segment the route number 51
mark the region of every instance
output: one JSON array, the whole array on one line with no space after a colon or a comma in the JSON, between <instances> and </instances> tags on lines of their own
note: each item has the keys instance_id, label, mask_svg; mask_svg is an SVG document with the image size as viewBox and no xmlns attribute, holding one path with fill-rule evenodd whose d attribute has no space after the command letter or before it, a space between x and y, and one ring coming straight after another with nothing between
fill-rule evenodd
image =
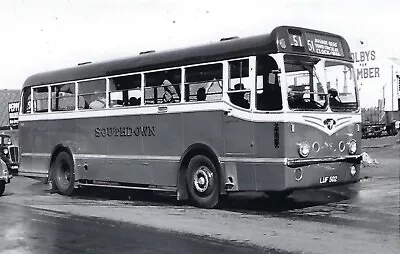
<instances>
[{"instance_id":1,"label":"route number 51","mask_svg":"<svg viewBox=\"0 0 400 254\"><path fill-rule=\"evenodd\" d=\"M303 47L302 40L301 41L301 36L297 35L292 35L292 41L293 41L292 45L299 47Z\"/></svg>"},{"instance_id":2,"label":"route number 51","mask_svg":"<svg viewBox=\"0 0 400 254\"><path fill-rule=\"evenodd\" d=\"M307 40L307 43L309 51L314 52L315 50L314 44L312 40Z\"/></svg>"}]
</instances>

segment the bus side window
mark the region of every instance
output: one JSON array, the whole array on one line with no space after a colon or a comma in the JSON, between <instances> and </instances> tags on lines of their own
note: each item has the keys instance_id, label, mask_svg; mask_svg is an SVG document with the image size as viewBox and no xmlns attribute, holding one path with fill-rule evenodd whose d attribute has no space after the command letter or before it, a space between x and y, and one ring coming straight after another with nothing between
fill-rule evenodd
<instances>
[{"instance_id":1,"label":"bus side window","mask_svg":"<svg viewBox=\"0 0 400 254\"><path fill-rule=\"evenodd\" d=\"M47 86L45 87L34 88L33 91L33 111L37 113L48 112L48 95L49 97L48 87Z\"/></svg>"},{"instance_id":2,"label":"bus side window","mask_svg":"<svg viewBox=\"0 0 400 254\"><path fill-rule=\"evenodd\" d=\"M168 70L148 73L145 74L145 104L152 104L175 103L180 103L181 94L180 90L181 84L181 69L172 69Z\"/></svg>"},{"instance_id":3,"label":"bus side window","mask_svg":"<svg viewBox=\"0 0 400 254\"><path fill-rule=\"evenodd\" d=\"M203 65L191 67L186 68L185 73L185 102L198 101L214 101L222 99L222 75L223 69L222 64L211 64L209 65Z\"/></svg>"},{"instance_id":4,"label":"bus side window","mask_svg":"<svg viewBox=\"0 0 400 254\"><path fill-rule=\"evenodd\" d=\"M229 61L229 78L228 95L230 100L233 104L246 109L250 109L250 89L253 83L249 77L249 59L245 59L241 60Z\"/></svg>"},{"instance_id":5,"label":"bus side window","mask_svg":"<svg viewBox=\"0 0 400 254\"><path fill-rule=\"evenodd\" d=\"M110 100L109 103L110 107L136 106L139 106L141 103L141 74L134 74L136 75L131 75L115 77L110 79L110 92L109 96Z\"/></svg>"},{"instance_id":6,"label":"bus side window","mask_svg":"<svg viewBox=\"0 0 400 254\"><path fill-rule=\"evenodd\" d=\"M22 111L22 113L31 113L31 89L32 88L28 87L23 90Z\"/></svg>"},{"instance_id":7,"label":"bus side window","mask_svg":"<svg viewBox=\"0 0 400 254\"><path fill-rule=\"evenodd\" d=\"M75 108L75 83L69 83L67 84L51 86L51 110L54 111L73 111Z\"/></svg>"},{"instance_id":8,"label":"bus side window","mask_svg":"<svg viewBox=\"0 0 400 254\"><path fill-rule=\"evenodd\" d=\"M86 81L79 82L78 87L78 98L81 97L84 99L83 104L80 99L79 101L78 99L78 105L79 109L96 109L105 108L106 104L106 81L103 77L103 79L101 79Z\"/></svg>"}]
</instances>

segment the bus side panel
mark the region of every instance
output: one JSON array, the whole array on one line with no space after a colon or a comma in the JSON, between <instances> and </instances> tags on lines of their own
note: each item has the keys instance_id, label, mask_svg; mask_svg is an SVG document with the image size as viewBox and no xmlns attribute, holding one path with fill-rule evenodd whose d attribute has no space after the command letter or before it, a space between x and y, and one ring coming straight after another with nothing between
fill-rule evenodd
<instances>
[{"instance_id":1,"label":"bus side panel","mask_svg":"<svg viewBox=\"0 0 400 254\"><path fill-rule=\"evenodd\" d=\"M27 172L32 173L32 158L33 158L31 154L33 153L33 129L31 125L31 122L20 122L19 125L19 137L20 157L19 174L24 174L24 172Z\"/></svg>"},{"instance_id":2,"label":"bus side panel","mask_svg":"<svg viewBox=\"0 0 400 254\"><path fill-rule=\"evenodd\" d=\"M280 134L276 144L274 140L275 136L275 122L264 122L260 123L241 120L239 120L246 124L247 134L243 133L238 133L225 138L236 139L237 135L242 137L242 145L241 149L244 150L248 148L245 145L252 143L253 152L254 156L245 156L245 157L263 161L258 163L246 162L236 162L237 180L238 187L237 190L242 191L251 191L272 189L281 188L284 184L284 179L283 162L280 164L276 162L277 159L281 159L284 153L283 142L282 124L279 122L279 130ZM232 155L227 154L228 160ZM252 136L248 136L250 133Z\"/></svg>"},{"instance_id":3,"label":"bus side panel","mask_svg":"<svg viewBox=\"0 0 400 254\"><path fill-rule=\"evenodd\" d=\"M151 171L148 167L144 167L141 161L142 147L141 116L111 116L104 118L97 118L81 119L77 128L77 141L82 140L86 141L80 144L80 152L77 152L77 158L81 158L78 164L78 168L83 174L84 179L133 183L149 184L153 180ZM88 168L87 171L82 167L86 164Z\"/></svg>"},{"instance_id":4,"label":"bus side panel","mask_svg":"<svg viewBox=\"0 0 400 254\"><path fill-rule=\"evenodd\" d=\"M223 125L225 141L225 155L228 157L253 157L254 151L254 123L251 121L244 120L233 116L225 115L223 116L224 122L224 127Z\"/></svg>"},{"instance_id":5,"label":"bus side panel","mask_svg":"<svg viewBox=\"0 0 400 254\"><path fill-rule=\"evenodd\" d=\"M223 115L223 111L210 111L208 112L198 112L184 113L182 120L182 129L183 141L182 139L183 148L180 154L182 154L187 148L193 144L200 143L207 145L215 151L217 156L221 156L225 154L224 140Z\"/></svg>"},{"instance_id":6,"label":"bus side panel","mask_svg":"<svg viewBox=\"0 0 400 254\"><path fill-rule=\"evenodd\" d=\"M100 128L100 135L98 135L106 149L107 159L107 168L103 175L108 180L119 182L143 184L149 184L153 182L153 177L152 168L144 165L142 156L143 136L148 133L147 129L143 129L143 126L141 116L135 115L130 116L111 116L104 121ZM104 128L109 128L106 130L107 134L103 137Z\"/></svg>"},{"instance_id":7,"label":"bus side panel","mask_svg":"<svg viewBox=\"0 0 400 254\"><path fill-rule=\"evenodd\" d=\"M248 162L244 163L236 163L238 183L237 190L240 191L255 191L278 190L283 190L285 187L285 169L283 163L250 163Z\"/></svg>"},{"instance_id":8,"label":"bus side panel","mask_svg":"<svg viewBox=\"0 0 400 254\"><path fill-rule=\"evenodd\" d=\"M23 124L20 124L20 147L24 150L21 150L21 154L20 171L22 176L25 172L29 172L31 174L38 175L46 177L49 169L50 161L49 143L48 134L49 136L48 128L49 122L46 120L41 121L23 122Z\"/></svg>"},{"instance_id":9,"label":"bus side panel","mask_svg":"<svg viewBox=\"0 0 400 254\"><path fill-rule=\"evenodd\" d=\"M98 155L103 155L106 153L106 149L99 139L95 138L95 132L100 120L99 118L85 118L81 119L75 119L55 120L49 122L49 139L51 143L50 152L58 145L60 144L68 148L71 152L75 159L76 164L75 166L76 180L84 178L94 179L101 175L105 172L107 165L104 160L105 159ZM83 170L83 165L87 164L89 170Z\"/></svg>"},{"instance_id":10,"label":"bus side panel","mask_svg":"<svg viewBox=\"0 0 400 254\"><path fill-rule=\"evenodd\" d=\"M142 136L143 132L141 132L142 121L140 116L136 115L132 115L128 116L111 116L105 119L99 118L97 122L98 122L97 127L93 136L94 138L99 140L100 144L106 149L105 153L111 158L116 156L120 156L143 155L142 146Z\"/></svg>"},{"instance_id":11,"label":"bus side panel","mask_svg":"<svg viewBox=\"0 0 400 254\"><path fill-rule=\"evenodd\" d=\"M246 190L250 191L254 191L256 188L256 174L255 169L253 163L244 162L235 162L235 164L237 172L237 190L242 191L246 191Z\"/></svg>"},{"instance_id":12,"label":"bus side panel","mask_svg":"<svg viewBox=\"0 0 400 254\"><path fill-rule=\"evenodd\" d=\"M145 129L144 133L142 133L143 145L143 154L151 156L176 156L181 154L182 148L182 113L165 113L167 114L151 115L142 115L142 125Z\"/></svg>"},{"instance_id":13,"label":"bus side panel","mask_svg":"<svg viewBox=\"0 0 400 254\"><path fill-rule=\"evenodd\" d=\"M285 168L283 163L258 163L254 165L255 169L256 177L256 190L259 191L268 191L266 190L275 191L285 190L285 181L286 175Z\"/></svg>"},{"instance_id":14,"label":"bus side panel","mask_svg":"<svg viewBox=\"0 0 400 254\"><path fill-rule=\"evenodd\" d=\"M176 186L178 164L182 149L181 134L181 114L168 114L164 115L154 114L155 115L111 116L107 118L85 119L80 120L82 129L77 128L80 136L76 140L83 140L92 137L83 144L81 144L81 153L77 153L77 158L81 157L78 164L78 170L83 173L83 178L93 180L100 180L120 182L142 184L151 184L167 186ZM85 163L88 167L87 172L82 168ZM89 154L90 159L85 157L83 153Z\"/></svg>"},{"instance_id":15,"label":"bus side panel","mask_svg":"<svg viewBox=\"0 0 400 254\"><path fill-rule=\"evenodd\" d=\"M141 116L142 126L141 136L143 143L142 149L145 156L140 166L148 171L152 178L151 184L167 186L177 186L177 176L179 161L182 151L182 113L164 113L166 114L144 115Z\"/></svg>"},{"instance_id":16,"label":"bus side panel","mask_svg":"<svg viewBox=\"0 0 400 254\"><path fill-rule=\"evenodd\" d=\"M285 136L285 131L283 123L269 122L255 122L254 125L254 149L256 158L282 158L286 156L284 156ZM273 166L273 164L270 165Z\"/></svg>"}]
</instances>

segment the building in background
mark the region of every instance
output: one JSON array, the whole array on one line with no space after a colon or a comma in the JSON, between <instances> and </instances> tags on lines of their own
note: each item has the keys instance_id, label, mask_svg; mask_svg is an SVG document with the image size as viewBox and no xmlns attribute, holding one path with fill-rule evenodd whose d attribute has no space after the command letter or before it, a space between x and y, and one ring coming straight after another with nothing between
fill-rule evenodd
<instances>
[{"instance_id":1,"label":"building in background","mask_svg":"<svg viewBox=\"0 0 400 254\"><path fill-rule=\"evenodd\" d=\"M18 125L16 124L11 124L10 126L9 110L9 106L10 102L18 102L20 98L20 90L0 90L0 133L2 133L10 135L12 139L13 144L18 144Z\"/></svg>"},{"instance_id":2,"label":"building in background","mask_svg":"<svg viewBox=\"0 0 400 254\"><path fill-rule=\"evenodd\" d=\"M352 55L355 62L355 73L359 86L359 93L362 110L363 130L367 132L372 136L393 135L396 133L395 128L395 123L400 120L399 105L400 83L400 59L387 56L382 52L376 49L364 41L360 41L353 49Z\"/></svg>"}]
</instances>

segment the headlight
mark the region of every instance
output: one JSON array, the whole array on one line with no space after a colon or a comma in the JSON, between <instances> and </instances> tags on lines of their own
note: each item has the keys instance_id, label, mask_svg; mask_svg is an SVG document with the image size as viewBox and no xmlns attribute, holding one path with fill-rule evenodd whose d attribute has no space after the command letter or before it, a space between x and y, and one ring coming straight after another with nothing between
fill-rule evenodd
<instances>
[{"instance_id":1,"label":"headlight","mask_svg":"<svg viewBox=\"0 0 400 254\"><path fill-rule=\"evenodd\" d=\"M355 140L351 140L348 144L348 148L349 154L354 155L356 153L357 149L357 144Z\"/></svg>"},{"instance_id":2,"label":"headlight","mask_svg":"<svg viewBox=\"0 0 400 254\"><path fill-rule=\"evenodd\" d=\"M3 152L6 156L8 153L8 149L6 147L4 150L3 148Z\"/></svg>"},{"instance_id":3,"label":"headlight","mask_svg":"<svg viewBox=\"0 0 400 254\"><path fill-rule=\"evenodd\" d=\"M307 142L303 142L298 145L299 148L299 152L300 156L305 157L307 157L309 154L310 150L310 146Z\"/></svg>"}]
</instances>

